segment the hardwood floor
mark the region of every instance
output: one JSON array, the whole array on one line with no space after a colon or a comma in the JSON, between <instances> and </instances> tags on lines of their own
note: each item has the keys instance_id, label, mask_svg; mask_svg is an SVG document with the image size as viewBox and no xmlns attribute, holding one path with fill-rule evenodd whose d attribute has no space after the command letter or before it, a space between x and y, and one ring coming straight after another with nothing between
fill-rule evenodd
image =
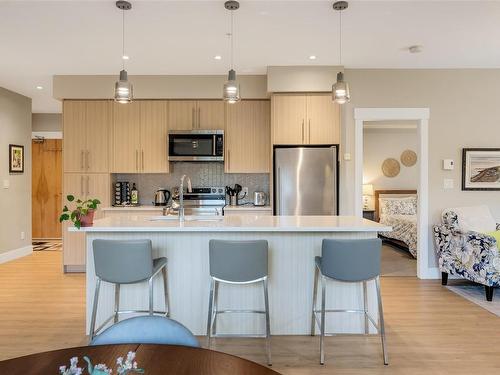
<instances>
[{"instance_id":1,"label":"hardwood floor","mask_svg":"<svg viewBox=\"0 0 500 375\"><path fill-rule=\"evenodd\" d=\"M386 277L382 281L390 366L382 365L381 350L378 337L348 336L330 337L326 339L326 362L324 366L319 365L319 337L301 336L272 336L273 370L292 375L317 374L462 374L500 373L500 318L456 295L440 285L440 281L422 281L409 277ZM61 252L40 251L29 256L0 266L0 360L42 351L87 344L84 334L84 275L64 275L61 271ZM258 339L216 339L213 348L263 363L265 362L265 343Z\"/></svg>"}]
</instances>

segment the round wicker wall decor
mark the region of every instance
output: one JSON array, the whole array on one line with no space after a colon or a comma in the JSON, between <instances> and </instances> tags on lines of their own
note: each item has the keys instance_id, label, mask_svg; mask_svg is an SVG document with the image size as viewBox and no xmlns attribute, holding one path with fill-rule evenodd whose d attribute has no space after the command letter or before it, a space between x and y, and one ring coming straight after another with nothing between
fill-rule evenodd
<instances>
[{"instance_id":1,"label":"round wicker wall decor","mask_svg":"<svg viewBox=\"0 0 500 375\"><path fill-rule=\"evenodd\" d=\"M385 160L384 161L382 165L382 170L383 174L387 177L394 177L398 175L400 171L400 165L399 161L393 158L389 158Z\"/></svg>"},{"instance_id":2,"label":"round wicker wall decor","mask_svg":"<svg viewBox=\"0 0 500 375\"><path fill-rule=\"evenodd\" d=\"M417 161L417 155L414 151L410 150L407 150L403 151L400 157L401 161L402 164L407 167L410 167L415 165Z\"/></svg>"}]
</instances>

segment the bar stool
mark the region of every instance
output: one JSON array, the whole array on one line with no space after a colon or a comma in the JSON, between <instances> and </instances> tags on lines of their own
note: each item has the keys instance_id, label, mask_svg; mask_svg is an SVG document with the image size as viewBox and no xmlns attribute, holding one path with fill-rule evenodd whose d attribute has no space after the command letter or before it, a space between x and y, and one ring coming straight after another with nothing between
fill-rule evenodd
<instances>
[{"instance_id":1,"label":"bar stool","mask_svg":"<svg viewBox=\"0 0 500 375\"><path fill-rule=\"evenodd\" d=\"M364 328L365 334L369 334L369 321L376 328L381 337L384 365L388 365L388 356L386 348L386 343L383 310L380 288L381 239L344 240L324 239L322 243L322 257L315 257L315 270L311 327L311 335L315 335L315 321L320 329L320 363L324 365L325 312L360 313L364 315ZM339 310L325 309L326 299L326 279L354 283L363 283L363 310ZM368 312L367 281L375 280L377 294L379 319L377 324ZM319 275L321 279L321 310L316 310L318 281ZM320 313L320 322L316 317Z\"/></svg>"},{"instance_id":2,"label":"bar stool","mask_svg":"<svg viewBox=\"0 0 500 375\"><path fill-rule=\"evenodd\" d=\"M268 365L271 365L270 330L269 305L268 294L268 244L266 240L248 241L234 241L210 240L209 245L209 260L211 281L210 288L209 304L207 324L207 345L210 349L211 337L239 337L266 338L266 345ZM218 291L219 283L224 283L242 285L256 283L262 282L264 297L265 310L219 310L217 305L218 301ZM217 315L224 313L250 313L265 314L265 334L261 335L217 334L216 329Z\"/></svg>"},{"instance_id":3,"label":"bar stool","mask_svg":"<svg viewBox=\"0 0 500 375\"><path fill-rule=\"evenodd\" d=\"M167 283L167 258L163 257L153 259L152 252L152 245L151 240L98 240L92 241L96 279L96 284L89 336L90 334L90 342L100 330L112 319L117 323L120 314L138 313L159 314L169 316L168 288ZM130 284L147 281L149 285L149 310L119 310L120 288L120 284ZM101 280L115 285L115 299L114 314L107 318L102 325L95 329L96 318ZM153 311L153 279L161 270L163 279L165 311Z\"/></svg>"}]
</instances>

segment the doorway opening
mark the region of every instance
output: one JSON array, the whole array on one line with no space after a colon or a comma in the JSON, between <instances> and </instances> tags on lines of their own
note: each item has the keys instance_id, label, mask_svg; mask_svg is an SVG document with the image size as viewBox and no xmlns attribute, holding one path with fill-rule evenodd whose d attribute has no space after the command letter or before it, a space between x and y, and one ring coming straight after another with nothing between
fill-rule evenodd
<instances>
[{"instance_id":1,"label":"doorway opening","mask_svg":"<svg viewBox=\"0 0 500 375\"><path fill-rule=\"evenodd\" d=\"M383 211L381 204L380 195L387 194L386 199L391 198L390 194L396 194L393 198L399 200L406 198L409 202L414 198L416 209L415 224L416 230L412 233L415 237L416 273L418 277L422 279L435 277L434 270L429 267L428 254L429 245L428 240L429 236L428 213L428 132L429 108L356 108L354 112L355 126L355 162L354 209L357 216L363 216L363 208L367 202L363 197L364 135L365 123L369 127L371 123L378 124L395 125L396 123L410 127L414 125L417 138L414 151L416 158L415 168L417 180L415 189L405 189L401 188L387 189L393 191L383 192L381 188L375 198L375 189L373 189L373 203L374 215ZM401 154L396 154L396 145L389 145L387 149L395 154L388 162L384 163L384 169L387 174L392 175L401 170ZM397 203L388 206L394 207L401 204ZM365 194L370 187L365 186ZM409 211L411 204L405 205ZM405 155L405 161L408 156L411 160L411 155Z\"/></svg>"}]
</instances>

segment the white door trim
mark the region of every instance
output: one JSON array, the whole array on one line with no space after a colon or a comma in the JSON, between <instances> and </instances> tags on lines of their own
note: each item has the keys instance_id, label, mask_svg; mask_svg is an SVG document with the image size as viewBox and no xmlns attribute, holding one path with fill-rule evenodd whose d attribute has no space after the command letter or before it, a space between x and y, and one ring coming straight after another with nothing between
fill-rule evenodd
<instances>
[{"instance_id":1,"label":"white door trim","mask_svg":"<svg viewBox=\"0 0 500 375\"><path fill-rule=\"evenodd\" d=\"M355 132L355 154L354 163L355 167L354 204L355 215L362 217L362 195L363 173L363 126L365 121L413 120L417 122L417 130L419 141L418 176L419 174L418 191L419 196L418 203L418 224L417 275L420 279L435 278L439 275L435 267L429 267L428 260L428 238L430 230L428 220L428 127L430 112L429 108L354 108Z\"/></svg>"}]
</instances>

